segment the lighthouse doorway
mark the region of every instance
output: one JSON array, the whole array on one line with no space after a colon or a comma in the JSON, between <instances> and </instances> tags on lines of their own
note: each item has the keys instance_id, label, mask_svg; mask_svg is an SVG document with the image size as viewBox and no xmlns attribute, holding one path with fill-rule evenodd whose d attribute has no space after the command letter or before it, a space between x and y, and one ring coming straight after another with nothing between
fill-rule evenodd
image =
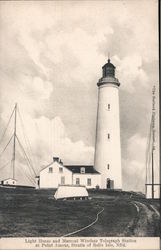
<instances>
[{"instance_id":1,"label":"lighthouse doorway","mask_svg":"<svg viewBox=\"0 0 161 250\"><path fill-rule=\"evenodd\" d=\"M112 180L109 178L107 178L106 187L108 189L114 189L114 180Z\"/></svg>"}]
</instances>

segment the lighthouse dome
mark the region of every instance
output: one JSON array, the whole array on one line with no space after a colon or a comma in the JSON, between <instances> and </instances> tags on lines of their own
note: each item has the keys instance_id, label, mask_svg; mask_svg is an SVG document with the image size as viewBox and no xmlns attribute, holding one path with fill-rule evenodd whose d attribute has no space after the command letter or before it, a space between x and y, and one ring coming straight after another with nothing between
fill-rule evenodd
<instances>
[{"instance_id":1,"label":"lighthouse dome","mask_svg":"<svg viewBox=\"0 0 161 250\"><path fill-rule=\"evenodd\" d=\"M110 61L110 59L108 59L108 62L102 67L103 73L103 77L109 77L107 76L114 77L115 77L115 67Z\"/></svg>"}]
</instances>

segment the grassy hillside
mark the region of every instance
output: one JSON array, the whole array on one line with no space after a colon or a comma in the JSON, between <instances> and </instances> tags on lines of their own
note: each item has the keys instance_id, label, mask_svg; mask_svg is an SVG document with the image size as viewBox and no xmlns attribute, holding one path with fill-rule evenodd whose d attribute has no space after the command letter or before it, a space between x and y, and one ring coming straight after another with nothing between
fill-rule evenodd
<instances>
[{"instance_id":1,"label":"grassy hillside","mask_svg":"<svg viewBox=\"0 0 161 250\"><path fill-rule=\"evenodd\" d=\"M79 200L75 201L55 201L53 197L54 193L54 190L37 190L0 188L0 236L3 237L46 236L61 236L79 229L91 223L96 217L97 212L104 208L104 210L101 214L97 223L91 227L73 236L159 236L159 218L151 209L149 201L146 201L142 196L133 194L133 196L127 192L107 191L91 191L90 195L93 199L84 201ZM140 206L139 214L133 202L137 202L138 206ZM159 210L159 201L154 203L155 208Z\"/></svg>"}]
</instances>

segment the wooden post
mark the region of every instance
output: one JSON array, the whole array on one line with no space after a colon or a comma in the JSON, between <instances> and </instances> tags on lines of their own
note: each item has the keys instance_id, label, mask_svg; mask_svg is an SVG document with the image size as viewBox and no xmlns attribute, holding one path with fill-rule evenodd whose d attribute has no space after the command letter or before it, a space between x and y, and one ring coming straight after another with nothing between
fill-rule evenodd
<instances>
[{"instance_id":1,"label":"wooden post","mask_svg":"<svg viewBox=\"0 0 161 250\"><path fill-rule=\"evenodd\" d=\"M153 158L154 158L153 154L153 150L155 149L152 148L152 199L154 199L154 159Z\"/></svg>"},{"instance_id":2,"label":"wooden post","mask_svg":"<svg viewBox=\"0 0 161 250\"><path fill-rule=\"evenodd\" d=\"M13 151L13 180L15 177L15 163L16 151L15 153L16 145L16 126L17 112L17 102L15 105L15 113L14 128L14 136Z\"/></svg>"}]
</instances>

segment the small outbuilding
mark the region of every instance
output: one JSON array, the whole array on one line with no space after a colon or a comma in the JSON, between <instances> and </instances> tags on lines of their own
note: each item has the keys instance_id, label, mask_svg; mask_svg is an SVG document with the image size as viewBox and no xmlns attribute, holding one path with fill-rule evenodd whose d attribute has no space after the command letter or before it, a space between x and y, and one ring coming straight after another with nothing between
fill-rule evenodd
<instances>
[{"instance_id":1,"label":"small outbuilding","mask_svg":"<svg viewBox=\"0 0 161 250\"><path fill-rule=\"evenodd\" d=\"M61 199L88 199L88 194L87 190L85 186L69 185L59 185L57 190L54 196L54 197L56 200Z\"/></svg>"},{"instance_id":2,"label":"small outbuilding","mask_svg":"<svg viewBox=\"0 0 161 250\"><path fill-rule=\"evenodd\" d=\"M6 179L5 179L1 181L1 185L17 185L17 180L12 178L8 178Z\"/></svg>"}]
</instances>

